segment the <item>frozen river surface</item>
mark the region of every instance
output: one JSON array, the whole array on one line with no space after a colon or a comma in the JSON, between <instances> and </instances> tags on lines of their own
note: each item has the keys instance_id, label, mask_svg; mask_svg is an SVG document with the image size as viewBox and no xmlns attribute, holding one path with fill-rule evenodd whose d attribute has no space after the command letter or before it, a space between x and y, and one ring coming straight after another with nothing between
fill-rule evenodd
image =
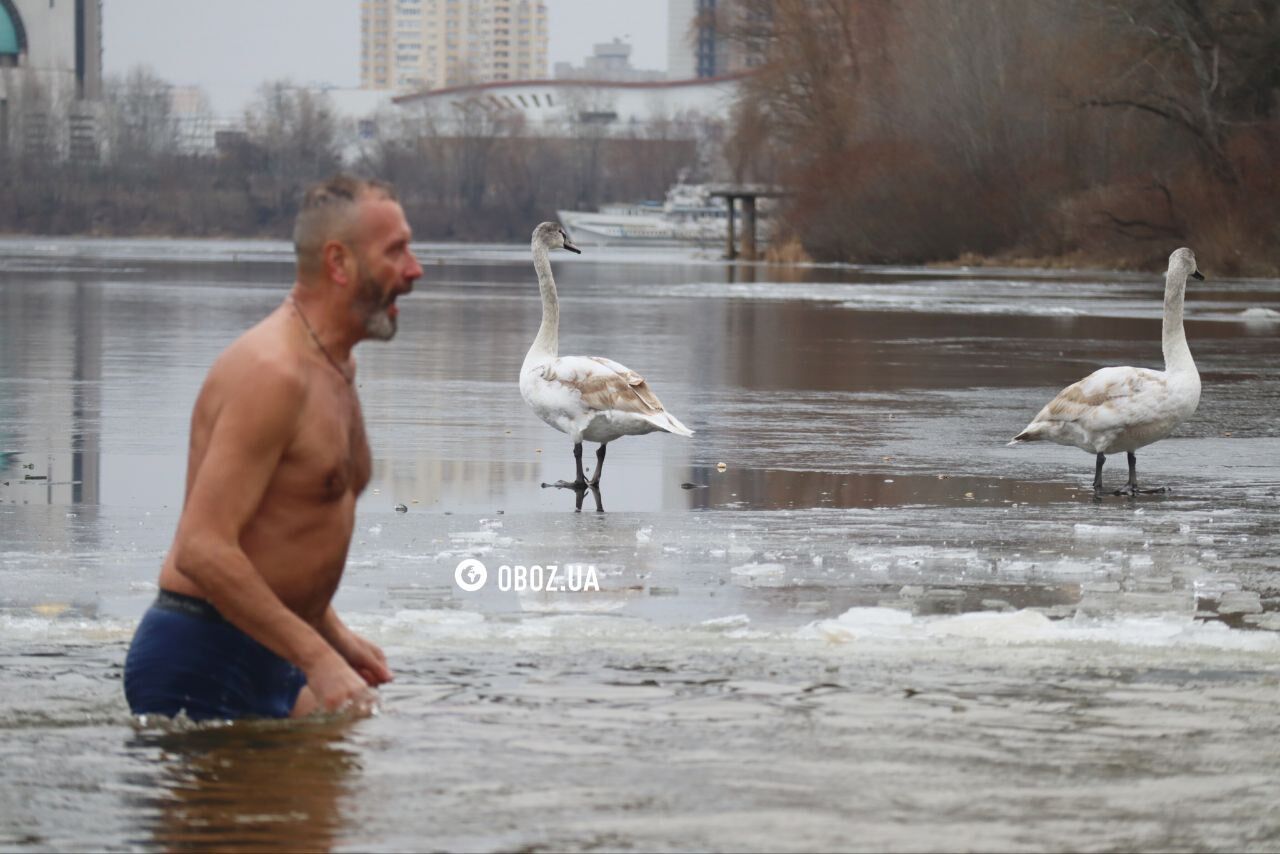
<instances>
[{"instance_id":1,"label":"frozen river surface","mask_svg":"<svg viewBox=\"0 0 1280 854\"><path fill-rule=\"evenodd\" d=\"M570 444L524 408L515 379L540 314L527 248L421 246L426 276L401 304L400 335L390 345L362 344L359 383L375 459L338 605L349 622L385 646L396 674L378 717L355 723L247 724L190 731L138 725L120 691L121 662L178 519L190 408L208 364L229 341L280 302L292 273L283 243L0 240L0 849L704 850L1280 850L1280 281L1216 279L1210 257L1188 296L1188 336L1205 385L1199 412L1171 438L1139 453L1139 476L1168 494L1093 500L1091 456L1060 446L1003 447L1059 388L1104 364L1160 365L1161 275L730 266L692 253L639 255L613 250L555 259L562 304L562 351L606 355L640 371L696 437L646 436L611 445L600 503L540 485L572 475ZM514 568L589 566L599 590L517 591ZM489 568L487 586L469 593L454 583L455 566L471 557ZM1107 486L1124 483L1123 457L1109 461Z\"/></svg>"}]
</instances>

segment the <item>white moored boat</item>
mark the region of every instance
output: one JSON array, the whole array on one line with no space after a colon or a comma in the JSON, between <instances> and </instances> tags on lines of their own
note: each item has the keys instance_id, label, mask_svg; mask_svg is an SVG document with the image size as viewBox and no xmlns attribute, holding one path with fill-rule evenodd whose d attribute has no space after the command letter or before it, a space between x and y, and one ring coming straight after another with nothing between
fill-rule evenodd
<instances>
[{"instance_id":1,"label":"white moored boat","mask_svg":"<svg viewBox=\"0 0 1280 854\"><path fill-rule=\"evenodd\" d=\"M557 211L560 223L568 231L573 242L580 244L691 244L708 245L725 242L728 229L728 209L724 199L710 196L707 186L678 183L668 191L664 202L647 202L603 205L598 212Z\"/></svg>"}]
</instances>

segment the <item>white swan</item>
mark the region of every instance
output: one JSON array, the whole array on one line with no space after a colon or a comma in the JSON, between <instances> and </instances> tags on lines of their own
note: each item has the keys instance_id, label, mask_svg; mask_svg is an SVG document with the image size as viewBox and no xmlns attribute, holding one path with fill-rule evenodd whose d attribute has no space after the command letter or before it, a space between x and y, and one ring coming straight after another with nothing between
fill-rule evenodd
<instances>
[{"instance_id":1,"label":"white swan","mask_svg":"<svg viewBox=\"0 0 1280 854\"><path fill-rule=\"evenodd\" d=\"M576 465L576 481L556 484L580 490L598 485L608 443L623 436L662 431L688 437L694 433L666 410L640 374L604 357L558 356L559 307L557 293L548 256L551 249L561 248L580 254L557 222L544 222L534 230L531 243L542 300L542 323L521 368L519 385L522 397L544 422L572 437ZM582 464L582 441L599 442L596 469L589 484L585 479Z\"/></svg>"},{"instance_id":2,"label":"white swan","mask_svg":"<svg viewBox=\"0 0 1280 854\"><path fill-rule=\"evenodd\" d=\"M1129 467L1129 482L1114 494L1134 495L1140 492L1160 492L1164 489L1138 490L1135 451L1165 437L1197 410L1201 389L1200 378L1187 343L1183 322L1184 295L1188 276L1202 281L1192 249L1180 248L1171 253L1166 278L1162 340L1165 371L1131 367L1104 367L1060 392L1009 445L1041 440L1074 446L1097 455L1093 487L1096 495L1102 492L1102 470L1107 454L1126 450Z\"/></svg>"}]
</instances>

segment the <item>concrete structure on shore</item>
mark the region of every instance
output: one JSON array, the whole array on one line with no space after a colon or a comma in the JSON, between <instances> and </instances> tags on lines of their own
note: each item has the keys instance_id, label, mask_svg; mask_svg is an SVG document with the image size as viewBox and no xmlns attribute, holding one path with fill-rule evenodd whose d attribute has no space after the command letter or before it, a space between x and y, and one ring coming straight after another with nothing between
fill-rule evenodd
<instances>
[{"instance_id":1,"label":"concrete structure on shore","mask_svg":"<svg viewBox=\"0 0 1280 854\"><path fill-rule=\"evenodd\" d=\"M102 90L102 55L101 0L0 0L0 98L4 98L15 90L24 72L45 87L61 95L90 100L100 98Z\"/></svg>"},{"instance_id":2,"label":"concrete structure on shore","mask_svg":"<svg viewBox=\"0 0 1280 854\"><path fill-rule=\"evenodd\" d=\"M94 159L97 155L97 118L93 103L102 97L102 0L0 0L0 151L11 151L15 147L32 156L60 156L68 154L77 159Z\"/></svg>"},{"instance_id":3,"label":"concrete structure on shore","mask_svg":"<svg viewBox=\"0 0 1280 854\"><path fill-rule=\"evenodd\" d=\"M670 81L624 82L601 80L530 80L456 87L401 96L394 101L405 110L418 110L435 122L438 133L467 135L478 119L506 118L520 122L521 132L533 136L558 136L586 126L608 135L642 130L663 123L698 123L727 120L741 80L741 75L718 78Z\"/></svg>"}]
</instances>

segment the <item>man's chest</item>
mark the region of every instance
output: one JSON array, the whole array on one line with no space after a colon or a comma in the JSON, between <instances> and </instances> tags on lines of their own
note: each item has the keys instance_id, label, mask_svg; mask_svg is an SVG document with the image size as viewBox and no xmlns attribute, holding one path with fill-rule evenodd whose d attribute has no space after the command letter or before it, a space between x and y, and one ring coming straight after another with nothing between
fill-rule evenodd
<instances>
[{"instance_id":1,"label":"man's chest","mask_svg":"<svg viewBox=\"0 0 1280 854\"><path fill-rule=\"evenodd\" d=\"M323 500L335 500L350 492L358 496L368 483L371 473L371 456L361 410L354 392L329 395L310 401L300 420L300 428L287 456L292 468L289 478L292 484L314 494Z\"/></svg>"}]
</instances>

